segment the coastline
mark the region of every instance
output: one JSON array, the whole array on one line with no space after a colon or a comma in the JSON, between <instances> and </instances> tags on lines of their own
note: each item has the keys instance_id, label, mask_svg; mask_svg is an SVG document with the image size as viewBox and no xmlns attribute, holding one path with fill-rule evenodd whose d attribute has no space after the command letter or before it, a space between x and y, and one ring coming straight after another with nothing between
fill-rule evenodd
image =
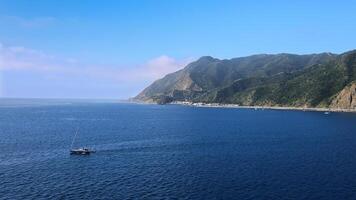
<instances>
[{"instance_id":1,"label":"coastline","mask_svg":"<svg viewBox=\"0 0 356 200\"><path fill-rule=\"evenodd\" d=\"M327 112L343 112L356 113L356 109L347 109L329 108L325 108L305 107L292 107L272 106L241 106L237 104L230 104L210 103L204 103L200 102L196 103L191 102L175 101L168 104L170 104L187 106L200 107L222 108L227 108L248 109L253 109L257 110L261 109L261 110L265 109L274 110L289 110L306 111Z\"/></svg>"}]
</instances>

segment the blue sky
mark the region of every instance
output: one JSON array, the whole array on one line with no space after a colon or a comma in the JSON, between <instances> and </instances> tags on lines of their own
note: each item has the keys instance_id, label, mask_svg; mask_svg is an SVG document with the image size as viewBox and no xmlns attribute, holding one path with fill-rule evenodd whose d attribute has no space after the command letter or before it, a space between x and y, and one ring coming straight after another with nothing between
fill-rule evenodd
<instances>
[{"instance_id":1,"label":"blue sky","mask_svg":"<svg viewBox=\"0 0 356 200\"><path fill-rule=\"evenodd\" d=\"M0 0L0 93L1 97L101 98L125 98L133 96L154 80L183 67L188 63L201 56L208 55L220 58L229 58L261 53L279 53L284 52L301 54L321 52L330 52L339 53L356 48L356 2L343 0L335 1L252 1L204 1L194 0L160 1L156 0L96 1L69 1L64 0L58 1L40 0L32 1Z\"/></svg>"}]
</instances>

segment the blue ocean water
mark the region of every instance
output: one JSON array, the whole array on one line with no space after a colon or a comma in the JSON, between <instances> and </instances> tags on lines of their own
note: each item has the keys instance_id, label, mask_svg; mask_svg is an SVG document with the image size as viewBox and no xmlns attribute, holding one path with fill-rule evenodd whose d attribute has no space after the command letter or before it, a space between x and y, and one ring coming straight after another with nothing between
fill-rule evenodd
<instances>
[{"instance_id":1,"label":"blue ocean water","mask_svg":"<svg viewBox=\"0 0 356 200\"><path fill-rule=\"evenodd\" d=\"M321 112L288 111L189 107L173 105L142 105L105 102L78 102L46 100L10 100L0 100L0 199L198 199L346 199L356 200L356 114L348 113L333 113L326 115ZM74 146L88 146L96 149L97 153L87 156L69 156L70 144L77 126L80 130Z\"/></svg>"}]
</instances>

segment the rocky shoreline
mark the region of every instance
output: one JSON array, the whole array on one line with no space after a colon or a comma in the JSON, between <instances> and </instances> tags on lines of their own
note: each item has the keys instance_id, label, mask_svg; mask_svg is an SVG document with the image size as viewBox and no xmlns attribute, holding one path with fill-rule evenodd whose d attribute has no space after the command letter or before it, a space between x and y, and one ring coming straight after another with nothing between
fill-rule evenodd
<instances>
[{"instance_id":1,"label":"rocky shoreline","mask_svg":"<svg viewBox=\"0 0 356 200\"><path fill-rule=\"evenodd\" d=\"M170 103L171 104L188 106L201 107L223 108L234 108L249 109L253 109L257 110L261 109L282 110L292 110L307 111L328 112L347 112L356 113L356 109L348 109L328 108L323 108L303 107L291 107L271 106L243 106L236 104L230 104L210 103L204 103L200 102L196 103L183 101L175 101Z\"/></svg>"}]
</instances>

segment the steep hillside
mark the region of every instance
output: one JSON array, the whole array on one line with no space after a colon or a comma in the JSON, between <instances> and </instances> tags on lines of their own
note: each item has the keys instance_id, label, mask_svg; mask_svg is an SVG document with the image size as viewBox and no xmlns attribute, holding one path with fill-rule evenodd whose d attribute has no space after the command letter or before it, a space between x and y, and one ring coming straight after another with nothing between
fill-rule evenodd
<instances>
[{"instance_id":1,"label":"steep hillside","mask_svg":"<svg viewBox=\"0 0 356 200\"><path fill-rule=\"evenodd\" d=\"M353 82L340 91L331 103L330 107L332 108L341 109L356 109L356 82Z\"/></svg>"},{"instance_id":2,"label":"steep hillside","mask_svg":"<svg viewBox=\"0 0 356 200\"><path fill-rule=\"evenodd\" d=\"M328 106L348 108L352 107L352 102L349 106L344 102L344 97L350 94L352 99L352 81L354 81L356 76L356 51L351 51L339 55L327 53L306 55L280 54L272 55L264 54L226 60L221 60L210 57L203 57L196 61L189 64L183 69L179 71L168 75L161 79L156 81L140 93L135 99L148 102L153 102L164 103L172 101L185 101L215 103L230 103L242 105L294 106L321 107L328 107Z\"/></svg>"}]
</instances>

